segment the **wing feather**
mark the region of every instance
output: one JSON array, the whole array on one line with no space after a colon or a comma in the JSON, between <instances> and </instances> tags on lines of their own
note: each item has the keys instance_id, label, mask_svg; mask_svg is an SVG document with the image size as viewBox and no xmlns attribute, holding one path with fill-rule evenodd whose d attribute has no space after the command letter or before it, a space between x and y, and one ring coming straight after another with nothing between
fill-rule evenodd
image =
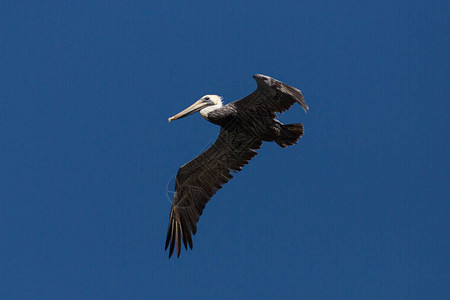
<instances>
[{"instance_id":1,"label":"wing feather","mask_svg":"<svg viewBox=\"0 0 450 300\"><path fill-rule=\"evenodd\" d=\"M280 81L265 75L257 75L259 74L253 76L257 82L258 86L256 90L251 94L240 100L239 100L232 103L237 106L239 110L246 111L248 110L253 111L263 111L270 114L274 117L276 112L281 113L287 110L295 103L299 103L305 112L309 109L300 90L286 84Z\"/></svg>"},{"instance_id":2,"label":"wing feather","mask_svg":"<svg viewBox=\"0 0 450 300\"><path fill-rule=\"evenodd\" d=\"M170 214L169 226L166 241L166 250L169 244L169 259L174 251L175 239L176 243L177 256L179 257L181 248L181 239L186 250L188 244L191 250L193 246L191 232L194 236L198 230L196 224L201 216L206 204L215 193L234 176L229 172L237 172L257 154L256 150L260 148L262 141L250 134L237 123L221 129L219 136L214 144L194 159L181 167L177 174L175 191Z\"/></svg>"}]
</instances>

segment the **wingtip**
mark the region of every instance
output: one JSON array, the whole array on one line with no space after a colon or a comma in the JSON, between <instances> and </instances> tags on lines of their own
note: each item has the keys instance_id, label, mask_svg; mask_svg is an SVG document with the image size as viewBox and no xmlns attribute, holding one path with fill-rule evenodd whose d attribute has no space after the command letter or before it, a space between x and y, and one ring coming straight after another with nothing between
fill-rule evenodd
<instances>
[{"instance_id":1,"label":"wingtip","mask_svg":"<svg viewBox=\"0 0 450 300\"><path fill-rule=\"evenodd\" d=\"M175 249L171 246L169 250L169 260L173 254L174 250Z\"/></svg>"}]
</instances>

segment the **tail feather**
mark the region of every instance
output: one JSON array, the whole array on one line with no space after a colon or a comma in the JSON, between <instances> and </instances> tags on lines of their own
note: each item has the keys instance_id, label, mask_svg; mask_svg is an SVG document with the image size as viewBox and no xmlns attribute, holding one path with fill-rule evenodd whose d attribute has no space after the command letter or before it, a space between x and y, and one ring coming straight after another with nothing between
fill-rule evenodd
<instances>
[{"instance_id":1,"label":"tail feather","mask_svg":"<svg viewBox=\"0 0 450 300\"><path fill-rule=\"evenodd\" d=\"M293 145L298 142L299 138L303 135L304 131L304 129L303 124L299 123L295 124L280 124L280 132L279 136L274 139L277 144L284 148Z\"/></svg>"}]
</instances>

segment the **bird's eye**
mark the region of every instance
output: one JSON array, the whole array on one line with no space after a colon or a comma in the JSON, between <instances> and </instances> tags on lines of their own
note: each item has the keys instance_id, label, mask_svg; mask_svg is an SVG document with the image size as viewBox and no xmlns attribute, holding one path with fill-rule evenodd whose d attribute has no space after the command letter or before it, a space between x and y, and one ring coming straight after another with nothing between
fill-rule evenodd
<instances>
[{"instance_id":1,"label":"bird's eye","mask_svg":"<svg viewBox=\"0 0 450 300\"><path fill-rule=\"evenodd\" d=\"M203 98L206 100L210 100L210 98L208 97Z\"/></svg>"}]
</instances>

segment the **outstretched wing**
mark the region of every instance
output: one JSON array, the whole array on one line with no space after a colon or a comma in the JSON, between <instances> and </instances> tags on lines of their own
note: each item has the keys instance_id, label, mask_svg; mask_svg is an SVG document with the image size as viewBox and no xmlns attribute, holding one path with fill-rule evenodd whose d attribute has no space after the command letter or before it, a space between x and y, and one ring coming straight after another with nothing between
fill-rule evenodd
<instances>
[{"instance_id":1,"label":"outstretched wing","mask_svg":"<svg viewBox=\"0 0 450 300\"><path fill-rule=\"evenodd\" d=\"M299 103L306 112L308 107L300 90L268 76L257 74L252 77L257 81L258 86L256 91L242 99L231 103L236 106L239 111L252 111L252 113L261 113L268 114L273 118L277 112L281 113L290 108L295 102Z\"/></svg>"},{"instance_id":2,"label":"outstretched wing","mask_svg":"<svg viewBox=\"0 0 450 300\"><path fill-rule=\"evenodd\" d=\"M215 143L197 157L180 168L177 174L175 191L171 210L168 231L166 240L165 249L170 245L169 252L169 259L173 253L175 244L177 245L177 255L179 258L182 240L185 248L187 251L187 243L192 250L192 238L191 233L195 235L197 229L196 225L204 209L206 204L215 193L227 182L233 177L231 171L237 172L257 154L255 150L260 148L262 141L246 132L237 122L232 125L222 129Z\"/></svg>"}]
</instances>

